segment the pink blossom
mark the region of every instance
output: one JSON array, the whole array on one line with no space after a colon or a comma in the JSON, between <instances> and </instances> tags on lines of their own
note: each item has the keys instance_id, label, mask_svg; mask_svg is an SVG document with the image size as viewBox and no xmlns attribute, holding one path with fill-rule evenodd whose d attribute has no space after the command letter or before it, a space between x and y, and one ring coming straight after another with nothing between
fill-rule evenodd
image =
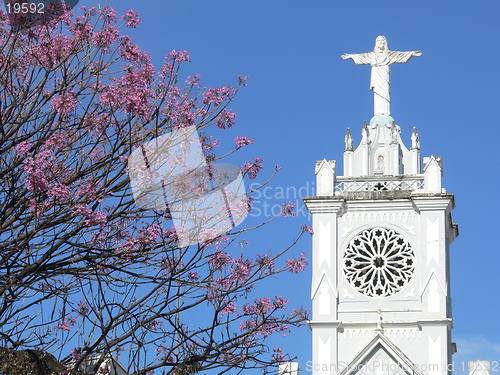
<instances>
[{"instance_id":1,"label":"pink blossom","mask_svg":"<svg viewBox=\"0 0 500 375\"><path fill-rule=\"evenodd\" d=\"M314 234L313 228L311 226L303 225L301 226L301 230L308 233L312 235Z\"/></svg>"},{"instance_id":2,"label":"pink blossom","mask_svg":"<svg viewBox=\"0 0 500 375\"><path fill-rule=\"evenodd\" d=\"M254 144L254 141L250 139L249 139L245 136L239 136L234 139L235 144L235 148L239 148L250 144Z\"/></svg>"},{"instance_id":3,"label":"pink blossom","mask_svg":"<svg viewBox=\"0 0 500 375\"><path fill-rule=\"evenodd\" d=\"M107 222L107 217L103 212L97 211L99 212L93 212L85 221L86 224L91 226L95 225L99 225L100 228L103 228Z\"/></svg>"},{"instance_id":4,"label":"pink blossom","mask_svg":"<svg viewBox=\"0 0 500 375\"><path fill-rule=\"evenodd\" d=\"M256 328L257 327L257 323L255 318L251 318L246 320L245 320L240 323L240 331L243 331L241 332L252 330Z\"/></svg>"},{"instance_id":5,"label":"pink blossom","mask_svg":"<svg viewBox=\"0 0 500 375\"><path fill-rule=\"evenodd\" d=\"M71 327L75 325L77 321L76 317L68 317L59 322L60 323L56 326L54 326L54 329L61 330L71 331Z\"/></svg>"},{"instance_id":6,"label":"pink blossom","mask_svg":"<svg viewBox=\"0 0 500 375\"><path fill-rule=\"evenodd\" d=\"M81 299L80 298L77 309L79 315L85 317L83 316L87 316L90 309L90 308L87 302Z\"/></svg>"},{"instance_id":7,"label":"pink blossom","mask_svg":"<svg viewBox=\"0 0 500 375\"><path fill-rule=\"evenodd\" d=\"M235 314L237 305L236 304L235 302L229 302L220 313L221 316L228 314Z\"/></svg>"},{"instance_id":8,"label":"pink blossom","mask_svg":"<svg viewBox=\"0 0 500 375\"><path fill-rule=\"evenodd\" d=\"M204 149L208 151L212 151L215 147L221 146L219 144L219 139L212 140L213 136L204 136L202 139L202 144Z\"/></svg>"},{"instance_id":9,"label":"pink blossom","mask_svg":"<svg viewBox=\"0 0 500 375\"><path fill-rule=\"evenodd\" d=\"M37 192L46 191L48 182L46 178L36 176L30 176L28 179L27 186L28 190L32 192Z\"/></svg>"},{"instance_id":10,"label":"pink blossom","mask_svg":"<svg viewBox=\"0 0 500 375\"><path fill-rule=\"evenodd\" d=\"M250 77L249 76L239 75L238 74L239 81L241 85L246 86L247 86L246 80Z\"/></svg>"},{"instance_id":11,"label":"pink blossom","mask_svg":"<svg viewBox=\"0 0 500 375\"><path fill-rule=\"evenodd\" d=\"M264 298L259 298L255 300L255 306L258 312L263 315L267 314L267 313L273 309L273 305L271 301L268 297L262 297Z\"/></svg>"},{"instance_id":12,"label":"pink blossom","mask_svg":"<svg viewBox=\"0 0 500 375\"><path fill-rule=\"evenodd\" d=\"M296 205L291 202L286 202L288 203L283 203L283 205L281 213L284 217L292 217L296 216L296 212L294 211L296 206Z\"/></svg>"},{"instance_id":13,"label":"pink blossom","mask_svg":"<svg viewBox=\"0 0 500 375\"><path fill-rule=\"evenodd\" d=\"M162 325L162 323L160 319L154 319L154 320L150 322L148 329L151 331L155 332L159 330L157 329L160 329Z\"/></svg>"},{"instance_id":14,"label":"pink blossom","mask_svg":"<svg viewBox=\"0 0 500 375\"><path fill-rule=\"evenodd\" d=\"M45 143L45 147L50 148L57 149L63 145L68 141L68 137L62 134L52 135Z\"/></svg>"},{"instance_id":15,"label":"pink blossom","mask_svg":"<svg viewBox=\"0 0 500 375\"><path fill-rule=\"evenodd\" d=\"M175 358L171 348L167 347L164 345L160 345L159 347L155 349L155 351L158 357L157 359L160 363L160 361L165 361L170 362L172 363L176 361L176 358Z\"/></svg>"},{"instance_id":16,"label":"pink blossom","mask_svg":"<svg viewBox=\"0 0 500 375\"><path fill-rule=\"evenodd\" d=\"M86 180L88 181L83 181L81 182L79 187L76 191L74 195L76 196L74 197L86 197L91 200L96 200L98 195L100 186L101 186L101 182L100 181Z\"/></svg>"},{"instance_id":17,"label":"pink blossom","mask_svg":"<svg viewBox=\"0 0 500 375\"><path fill-rule=\"evenodd\" d=\"M168 275L170 276L173 271L177 268L181 268L185 265L184 264L183 262L177 259L170 257L163 257L161 261L161 266L163 270L162 272L164 275Z\"/></svg>"},{"instance_id":18,"label":"pink blossom","mask_svg":"<svg viewBox=\"0 0 500 375\"><path fill-rule=\"evenodd\" d=\"M225 109L217 116L216 121L217 126L222 129L231 128L236 122L236 114L229 109Z\"/></svg>"},{"instance_id":19,"label":"pink blossom","mask_svg":"<svg viewBox=\"0 0 500 375\"><path fill-rule=\"evenodd\" d=\"M252 210L252 206L255 199L255 198L248 196L247 197L246 201L247 205L247 211L250 213Z\"/></svg>"},{"instance_id":20,"label":"pink blossom","mask_svg":"<svg viewBox=\"0 0 500 375\"><path fill-rule=\"evenodd\" d=\"M243 309L244 314L248 315L252 315L257 313L257 306L254 304L245 304L242 309Z\"/></svg>"},{"instance_id":21,"label":"pink blossom","mask_svg":"<svg viewBox=\"0 0 500 375\"><path fill-rule=\"evenodd\" d=\"M231 272L229 276L229 280L233 280L237 282L246 282L249 278L251 273L252 265L252 261L249 259L244 259L241 257L234 260L231 266Z\"/></svg>"},{"instance_id":22,"label":"pink blossom","mask_svg":"<svg viewBox=\"0 0 500 375\"><path fill-rule=\"evenodd\" d=\"M197 74L194 76L189 76L186 81L187 84L196 85L198 84L202 76L201 74Z\"/></svg>"},{"instance_id":23,"label":"pink blossom","mask_svg":"<svg viewBox=\"0 0 500 375\"><path fill-rule=\"evenodd\" d=\"M31 157L27 157L24 161L24 171L28 174L27 185L28 190L32 192L45 191L49 183L49 179L52 175L61 173L59 164L56 162L55 158L49 150L43 150Z\"/></svg>"},{"instance_id":24,"label":"pink blossom","mask_svg":"<svg viewBox=\"0 0 500 375\"><path fill-rule=\"evenodd\" d=\"M300 325L304 325L308 319L308 312L310 312L302 307L299 309L292 309L290 313L290 316L294 318L296 318L296 322Z\"/></svg>"},{"instance_id":25,"label":"pink blossom","mask_svg":"<svg viewBox=\"0 0 500 375\"><path fill-rule=\"evenodd\" d=\"M263 159L259 158L254 158L254 162L253 163L245 162L240 168L240 169L244 174L248 174L249 178L251 179L255 179L260 171L263 167L262 165Z\"/></svg>"},{"instance_id":26,"label":"pink blossom","mask_svg":"<svg viewBox=\"0 0 500 375\"><path fill-rule=\"evenodd\" d=\"M117 255L122 259L127 261L131 261L135 259L140 251L144 250L147 246L156 241L162 232L161 228L158 224L154 223L145 228L141 229L137 236L133 236L126 232L122 232L121 236L127 239L125 242L117 251Z\"/></svg>"},{"instance_id":27,"label":"pink blossom","mask_svg":"<svg viewBox=\"0 0 500 375\"><path fill-rule=\"evenodd\" d=\"M174 240L172 241L177 241L177 235L175 227L172 227L168 229L163 229L162 233L165 238L168 238Z\"/></svg>"},{"instance_id":28,"label":"pink blossom","mask_svg":"<svg viewBox=\"0 0 500 375\"><path fill-rule=\"evenodd\" d=\"M132 10L127 10L129 11L125 11L120 20L125 20L126 22L126 27L133 28L137 28L141 21L141 19L139 16L139 12Z\"/></svg>"},{"instance_id":29,"label":"pink blossom","mask_svg":"<svg viewBox=\"0 0 500 375\"><path fill-rule=\"evenodd\" d=\"M275 361L280 363L285 362L285 356L282 352L282 348L278 347L273 350L274 354L273 352L272 356Z\"/></svg>"},{"instance_id":30,"label":"pink blossom","mask_svg":"<svg viewBox=\"0 0 500 375\"><path fill-rule=\"evenodd\" d=\"M47 195L52 198L60 198L64 199L68 198L71 193L71 189L66 185L61 183L55 183L54 185L50 186L48 190Z\"/></svg>"},{"instance_id":31,"label":"pink blossom","mask_svg":"<svg viewBox=\"0 0 500 375\"><path fill-rule=\"evenodd\" d=\"M115 8L114 7L110 7L104 6L97 12L101 16L99 17L103 19L108 23L112 23L116 22L117 17L117 13Z\"/></svg>"},{"instance_id":32,"label":"pink blossom","mask_svg":"<svg viewBox=\"0 0 500 375\"><path fill-rule=\"evenodd\" d=\"M188 126L194 125L197 116L196 107L194 100L186 98L183 96L178 97L174 95L169 101L164 111L170 118L170 119L174 125L174 129L184 128Z\"/></svg>"},{"instance_id":33,"label":"pink blossom","mask_svg":"<svg viewBox=\"0 0 500 375\"><path fill-rule=\"evenodd\" d=\"M39 217L44 213L50 210L53 206L51 202L47 200L40 202L37 198L29 197L28 200L28 209L31 211L35 211L36 216Z\"/></svg>"},{"instance_id":34,"label":"pink blossom","mask_svg":"<svg viewBox=\"0 0 500 375\"><path fill-rule=\"evenodd\" d=\"M307 259L304 252L301 252L299 258L295 259L288 259L286 262L289 272L297 274L298 273L305 270L306 267L308 263Z\"/></svg>"},{"instance_id":35,"label":"pink blossom","mask_svg":"<svg viewBox=\"0 0 500 375\"><path fill-rule=\"evenodd\" d=\"M260 266L264 271L265 274L272 274L275 270L275 260L270 258L267 254L263 255L258 255L257 257L256 264Z\"/></svg>"},{"instance_id":36,"label":"pink blossom","mask_svg":"<svg viewBox=\"0 0 500 375\"><path fill-rule=\"evenodd\" d=\"M70 54L73 47L74 42L69 36L61 35L57 35L49 38L43 37L40 43L32 47L27 53L27 57L46 68L51 68L67 58Z\"/></svg>"},{"instance_id":37,"label":"pink blossom","mask_svg":"<svg viewBox=\"0 0 500 375\"><path fill-rule=\"evenodd\" d=\"M138 242L145 243L143 244L148 244L156 240L161 233L163 231L162 230L159 224L154 223L150 225L145 229L141 230L137 238Z\"/></svg>"},{"instance_id":38,"label":"pink blossom","mask_svg":"<svg viewBox=\"0 0 500 375\"><path fill-rule=\"evenodd\" d=\"M142 61L146 57L138 45L132 43L130 36L120 36L120 44L119 51L121 56L124 60L137 63Z\"/></svg>"},{"instance_id":39,"label":"pink blossom","mask_svg":"<svg viewBox=\"0 0 500 375\"><path fill-rule=\"evenodd\" d=\"M285 307L289 302L289 300L284 298L280 296L275 296L273 303L274 307L278 308L285 309Z\"/></svg>"},{"instance_id":40,"label":"pink blossom","mask_svg":"<svg viewBox=\"0 0 500 375\"><path fill-rule=\"evenodd\" d=\"M30 148L32 145L32 143L27 141L22 141L22 142L17 145L16 144L16 149L19 153L20 155L25 156L28 152Z\"/></svg>"},{"instance_id":41,"label":"pink blossom","mask_svg":"<svg viewBox=\"0 0 500 375\"><path fill-rule=\"evenodd\" d=\"M100 30L93 35L92 40L95 45L105 51L109 49L110 46L116 42L118 38L119 32L113 25L105 29Z\"/></svg>"},{"instance_id":42,"label":"pink blossom","mask_svg":"<svg viewBox=\"0 0 500 375\"><path fill-rule=\"evenodd\" d=\"M213 265L214 265L215 269L220 270L231 261L231 259L230 255L223 251L216 251L212 256L209 262Z\"/></svg>"},{"instance_id":43,"label":"pink blossom","mask_svg":"<svg viewBox=\"0 0 500 375\"><path fill-rule=\"evenodd\" d=\"M146 117L150 112L151 107L150 100L154 94L149 85L154 77L154 69L148 61L142 70L131 70L126 74L118 79L113 79L113 84L106 87L102 91L99 98L102 104L106 106L123 108L127 112Z\"/></svg>"},{"instance_id":44,"label":"pink blossom","mask_svg":"<svg viewBox=\"0 0 500 375\"><path fill-rule=\"evenodd\" d=\"M83 42L91 39L93 34L93 29L92 24L90 20L84 16L77 16L76 21L68 26L68 29L74 37L75 41L79 41Z\"/></svg>"},{"instance_id":45,"label":"pink blossom","mask_svg":"<svg viewBox=\"0 0 500 375\"><path fill-rule=\"evenodd\" d=\"M75 360L79 360L80 359L84 356L82 352L82 348L78 347L77 348L73 348L71 351L71 358Z\"/></svg>"},{"instance_id":46,"label":"pink blossom","mask_svg":"<svg viewBox=\"0 0 500 375\"><path fill-rule=\"evenodd\" d=\"M222 234L224 235L218 237L215 243L216 252L217 250L218 252L223 244L227 244L230 238L225 234Z\"/></svg>"},{"instance_id":47,"label":"pink blossom","mask_svg":"<svg viewBox=\"0 0 500 375\"><path fill-rule=\"evenodd\" d=\"M212 104L215 106L220 106L223 102L231 97L234 93L234 88L231 86L223 86L219 88L212 88L205 92L204 95L203 104L208 105ZM221 112L222 116L224 114Z\"/></svg>"},{"instance_id":48,"label":"pink blossom","mask_svg":"<svg viewBox=\"0 0 500 375\"><path fill-rule=\"evenodd\" d=\"M90 209L85 205L76 205L72 212L73 216L83 216L86 218L84 221L86 225L90 226L99 225L100 228L104 228L104 227L107 222L107 216L102 212L98 211L94 211Z\"/></svg>"},{"instance_id":49,"label":"pink blossom","mask_svg":"<svg viewBox=\"0 0 500 375\"><path fill-rule=\"evenodd\" d=\"M172 50L170 53L166 54L165 58L166 62L168 60L173 60L175 63L190 62L190 54L186 51L180 51Z\"/></svg>"},{"instance_id":50,"label":"pink blossom","mask_svg":"<svg viewBox=\"0 0 500 375\"><path fill-rule=\"evenodd\" d=\"M57 113L68 114L74 112L78 104L78 101L73 91L68 92L59 94L61 95L56 96L51 99L51 108L55 110Z\"/></svg>"}]
</instances>

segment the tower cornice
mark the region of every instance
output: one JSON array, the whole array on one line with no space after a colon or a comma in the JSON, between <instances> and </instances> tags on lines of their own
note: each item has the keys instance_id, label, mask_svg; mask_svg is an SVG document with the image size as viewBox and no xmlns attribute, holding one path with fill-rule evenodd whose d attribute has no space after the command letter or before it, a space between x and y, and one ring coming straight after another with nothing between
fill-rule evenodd
<instances>
[{"instance_id":1,"label":"tower cornice","mask_svg":"<svg viewBox=\"0 0 500 375\"><path fill-rule=\"evenodd\" d=\"M453 323L452 318L440 318L436 319L403 320L387 321L383 321L383 328L410 327L414 327L431 326L436 325L440 326L444 325L452 329ZM339 321L341 320L324 321L312 320L307 322L309 327L334 327L350 329L354 329L365 328L363 329L375 328L379 325L379 321L376 320L372 321Z\"/></svg>"},{"instance_id":2,"label":"tower cornice","mask_svg":"<svg viewBox=\"0 0 500 375\"><path fill-rule=\"evenodd\" d=\"M345 198L329 197L325 197L317 196L315 197L304 197L303 200L307 208L311 214L330 213L338 213L345 208Z\"/></svg>"},{"instance_id":3,"label":"tower cornice","mask_svg":"<svg viewBox=\"0 0 500 375\"><path fill-rule=\"evenodd\" d=\"M450 210L455 207L454 198L454 194L450 193L432 194L412 194L412 200L416 208L420 211Z\"/></svg>"}]
</instances>

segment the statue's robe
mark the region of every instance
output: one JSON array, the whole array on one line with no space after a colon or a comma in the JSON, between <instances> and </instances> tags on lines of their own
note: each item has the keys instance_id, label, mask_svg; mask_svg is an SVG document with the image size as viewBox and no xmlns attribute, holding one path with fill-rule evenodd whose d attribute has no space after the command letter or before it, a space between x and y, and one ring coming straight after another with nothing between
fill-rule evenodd
<instances>
[{"instance_id":1,"label":"statue's robe","mask_svg":"<svg viewBox=\"0 0 500 375\"><path fill-rule=\"evenodd\" d=\"M356 65L368 64L372 66L371 73L370 88L374 93L374 115L390 115L390 82L389 77L390 73L390 69L389 65L395 63L405 63L409 61L414 54L414 51L408 51L404 52L396 51L386 51L379 52L371 51L373 52L358 54L350 54L349 57L352 58Z\"/></svg>"}]
</instances>

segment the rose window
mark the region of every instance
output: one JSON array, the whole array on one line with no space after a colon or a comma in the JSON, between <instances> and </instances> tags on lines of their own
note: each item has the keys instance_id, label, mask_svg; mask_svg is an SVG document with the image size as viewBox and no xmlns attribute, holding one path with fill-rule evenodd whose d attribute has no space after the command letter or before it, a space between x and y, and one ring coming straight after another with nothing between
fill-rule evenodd
<instances>
[{"instance_id":1,"label":"rose window","mask_svg":"<svg viewBox=\"0 0 500 375\"><path fill-rule=\"evenodd\" d=\"M348 245L343 258L343 268L346 279L358 292L371 297L383 297L393 295L406 286L411 279L415 268L415 258L413 250L407 240L400 234L394 230L383 228L371 228L363 231L354 237Z\"/></svg>"}]
</instances>

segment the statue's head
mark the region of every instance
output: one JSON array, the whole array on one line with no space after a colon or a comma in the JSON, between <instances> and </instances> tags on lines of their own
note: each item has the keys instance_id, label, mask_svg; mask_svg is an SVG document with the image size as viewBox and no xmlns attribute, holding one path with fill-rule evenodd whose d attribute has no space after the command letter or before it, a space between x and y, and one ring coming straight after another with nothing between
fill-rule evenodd
<instances>
[{"instance_id":1,"label":"statue's head","mask_svg":"<svg viewBox=\"0 0 500 375\"><path fill-rule=\"evenodd\" d=\"M376 38L375 49L376 50L380 51L384 51L388 50L388 46L386 37L384 36L379 36Z\"/></svg>"}]
</instances>

